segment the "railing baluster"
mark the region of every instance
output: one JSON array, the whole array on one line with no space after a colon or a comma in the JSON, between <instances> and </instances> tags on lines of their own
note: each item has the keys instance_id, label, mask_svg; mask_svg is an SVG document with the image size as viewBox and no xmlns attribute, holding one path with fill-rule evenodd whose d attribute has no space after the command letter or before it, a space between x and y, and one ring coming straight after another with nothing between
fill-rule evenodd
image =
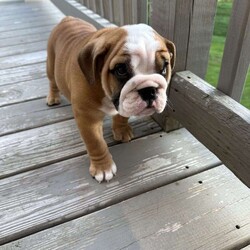
<instances>
[{"instance_id":1,"label":"railing baluster","mask_svg":"<svg viewBox=\"0 0 250 250\"><path fill-rule=\"evenodd\" d=\"M250 61L250 47L249 49L250 41L250 0L235 0L233 4L231 17L227 36L225 46L222 62L220 74L217 88L237 101L240 101L241 97L244 87L245 80L247 73Z\"/></svg>"}]
</instances>

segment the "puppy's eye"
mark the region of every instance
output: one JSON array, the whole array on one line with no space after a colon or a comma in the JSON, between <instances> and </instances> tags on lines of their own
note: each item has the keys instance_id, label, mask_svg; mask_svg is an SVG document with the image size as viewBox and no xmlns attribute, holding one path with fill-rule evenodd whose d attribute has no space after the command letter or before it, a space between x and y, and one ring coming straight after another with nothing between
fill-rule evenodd
<instances>
[{"instance_id":1,"label":"puppy's eye","mask_svg":"<svg viewBox=\"0 0 250 250\"><path fill-rule=\"evenodd\" d=\"M161 71L161 74L164 76L166 76L167 72L167 67L169 63L168 61L165 61L163 67Z\"/></svg>"},{"instance_id":2,"label":"puppy's eye","mask_svg":"<svg viewBox=\"0 0 250 250\"><path fill-rule=\"evenodd\" d=\"M128 74L127 65L123 63L119 63L121 64L117 64L114 69L114 74L115 72L116 76L121 77L126 77Z\"/></svg>"}]
</instances>

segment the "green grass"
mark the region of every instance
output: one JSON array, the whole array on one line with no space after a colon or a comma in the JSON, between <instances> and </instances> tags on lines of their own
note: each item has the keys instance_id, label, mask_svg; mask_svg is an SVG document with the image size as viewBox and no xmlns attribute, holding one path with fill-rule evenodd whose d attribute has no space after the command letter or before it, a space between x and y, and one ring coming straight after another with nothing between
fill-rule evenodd
<instances>
[{"instance_id":1,"label":"green grass","mask_svg":"<svg viewBox=\"0 0 250 250\"><path fill-rule=\"evenodd\" d=\"M232 7L232 0L219 0L217 6L217 11L215 20L215 24L213 36L210 51L208 67L206 77L206 81L210 83L214 86L216 86L218 81L221 63L224 49L225 39L227 31L230 16ZM241 102L244 106L250 109L250 70L248 70L248 74L246 79L245 86Z\"/></svg>"}]
</instances>

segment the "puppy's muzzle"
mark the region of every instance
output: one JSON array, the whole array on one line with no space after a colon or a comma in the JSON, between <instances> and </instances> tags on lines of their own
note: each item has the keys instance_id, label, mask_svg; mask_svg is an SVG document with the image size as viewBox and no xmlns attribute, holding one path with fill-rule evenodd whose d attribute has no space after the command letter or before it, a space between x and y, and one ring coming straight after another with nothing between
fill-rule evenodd
<instances>
[{"instance_id":1,"label":"puppy's muzzle","mask_svg":"<svg viewBox=\"0 0 250 250\"><path fill-rule=\"evenodd\" d=\"M166 91L168 84L166 80L162 75L158 74L153 74L149 75L137 75L133 77L125 84L120 93L119 100L119 105L118 110L119 114L125 117L150 115L154 113L154 112L161 113L164 109L166 105L167 98Z\"/></svg>"},{"instance_id":2,"label":"puppy's muzzle","mask_svg":"<svg viewBox=\"0 0 250 250\"><path fill-rule=\"evenodd\" d=\"M138 92L142 99L143 100L147 103L147 108L151 108L153 103L153 101L157 99L157 88L151 87L148 87L138 90Z\"/></svg>"}]
</instances>

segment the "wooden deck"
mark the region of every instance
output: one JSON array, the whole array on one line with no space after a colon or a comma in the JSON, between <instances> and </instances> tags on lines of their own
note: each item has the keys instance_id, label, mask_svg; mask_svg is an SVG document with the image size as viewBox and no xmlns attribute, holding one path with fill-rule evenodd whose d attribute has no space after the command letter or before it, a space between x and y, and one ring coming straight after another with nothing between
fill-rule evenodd
<instances>
[{"instance_id":1,"label":"wooden deck","mask_svg":"<svg viewBox=\"0 0 250 250\"><path fill-rule=\"evenodd\" d=\"M109 183L99 184L88 175L88 159L85 145L81 140L72 115L71 108L65 99L59 107L48 108L44 102L48 89L45 67L47 38L52 28L64 16L49 1L34 2L0 3L0 139L0 249L93 249L97 250L128 249L249 249L250 239L250 191L209 151L184 128L167 134L150 118L130 119L136 137L132 142L125 144L116 143L112 137L110 117L106 119L104 125L104 134L118 168L118 175Z\"/></svg>"}]
</instances>

